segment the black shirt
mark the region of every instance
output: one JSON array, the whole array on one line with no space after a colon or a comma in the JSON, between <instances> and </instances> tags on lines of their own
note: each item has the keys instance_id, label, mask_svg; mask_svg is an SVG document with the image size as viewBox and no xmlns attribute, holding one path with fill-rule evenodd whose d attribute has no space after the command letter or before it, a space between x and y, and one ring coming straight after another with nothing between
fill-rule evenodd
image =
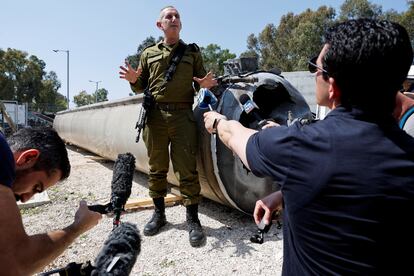
<instances>
[{"instance_id":1,"label":"black shirt","mask_svg":"<svg viewBox=\"0 0 414 276\"><path fill-rule=\"evenodd\" d=\"M12 151L10 149L3 135L0 132L0 184L10 187L11 187L15 177L15 163Z\"/></svg>"},{"instance_id":2,"label":"black shirt","mask_svg":"<svg viewBox=\"0 0 414 276\"><path fill-rule=\"evenodd\" d=\"M413 218L414 214L414 139L398 128L397 124L391 116L379 119L370 116L359 110L349 110L341 107L332 110L324 120L305 125L298 122L289 127L275 127L261 131L249 139L246 151L248 163L253 173L258 176L271 176L280 183L284 201L284 254L283 275L340 275L357 274L368 275L377 274L403 275L414 271L411 260L414 238Z\"/></svg>"}]
</instances>

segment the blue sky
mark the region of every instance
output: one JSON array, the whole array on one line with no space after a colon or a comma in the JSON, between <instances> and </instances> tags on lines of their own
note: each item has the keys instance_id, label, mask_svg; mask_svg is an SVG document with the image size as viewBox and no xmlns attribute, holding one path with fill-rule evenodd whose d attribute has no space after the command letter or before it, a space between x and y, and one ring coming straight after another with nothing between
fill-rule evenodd
<instances>
[{"instance_id":1,"label":"blue sky","mask_svg":"<svg viewBox=\"0 0 414 276\"><path fill-rule=\"evenodd\" d=\"M73 107L73 96L85 89L88 93L94 93L96 85L88 80L101 81L98 88L106 88L109 92L108 98L112 100L127 97L130 91L129 84L118 77L119 67L127 55L134 54L138 45L149 36L157 38L163 34L154 26L160 10L165 5L174 5L180 12L183 25L181 37L187 43L194 42L203 47L213 43L238 55L246 50L246 39L251 32L257 35L269 23L278 24L281 16L289 12L297 14L308 8L314 10L323 5L331 6L338 12L343 0L292 0L288 1L274 0L241 0L235 1L225 0L193 1L187 0L168 1L160 0L128 0L120 1L98 0L73 0L67 1L45 0L9 0L2 4L2 14L0 18L0 49L12 48L22 50L43 60L46 64L46 71L55 71L62 84L59 92L66 96L66 71L67 65L65 52L55 53L52 49L70 50L70 93L71 107ZM369 2L381 5L384 11L391 9L401 12L407 9L406 0L372 0Z\"/></svg>"}]
</instances>

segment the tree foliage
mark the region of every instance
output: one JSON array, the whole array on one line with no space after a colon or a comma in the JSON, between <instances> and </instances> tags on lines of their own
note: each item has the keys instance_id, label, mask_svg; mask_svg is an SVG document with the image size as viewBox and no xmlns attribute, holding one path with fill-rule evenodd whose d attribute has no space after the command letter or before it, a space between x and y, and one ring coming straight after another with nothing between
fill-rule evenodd
<instances>
[{"instance_id":1,"label":"tree foliage","mask_svg":"<svg viewBox=\"0 0 414 276\"><path fill-rule=\"evenodd\" d=\"M7 100L17 101L21 103L29 103L29 106L37 111L44 112L55 112L66 108L66 101L65 97L57 92L61 84L53 71L48 73L44 70L46 65L44 61L33 55L29 56L27 52L9 48L5 51L0 48L0 99Z\"/></svg>"},{"instance_id":2,"label":"tree foliage","mask_svg":"<svg viewBox=\"0 0 414 276\"><path fill-rule=\"evenodd\" d=\"M108 101L107 95L108 97L108 92L105 88L101 88L97 90L97 91L93 93L93 97L98 100L96 101L99 102Z\"/></svg>"},{"instance_id":3,"label":"tree foliage","mask_svg":"<svg viewBox=\"0 0 414 276\"><path fill-rule=\"evenodd\" d=\"M202 55L205 69L208 71L212 71L215 75L223 75L224 73L224 62L229 59L233 59L236 58L236 55L232 53L227 49L222 50L221 47L216 44L210 44L205 47L200 47Z\"/></svg>"},{"instance_id":4,"label":"tree foliage","mask_svg":"<svg viewBox=\"0 0 414 276\"><path fill-rule=\"evenodd\" d=\"M403 12L399 15L395 16L395 12L390 14L392 15L393 13L395 17L395 21L398 22L406 28L410 36L412 46L414 47L414 1L408 1L409 9L408 7L407 11Z\"/></svg>"},{"instance_id":5,"label":"tree foliage","mask_svg":"<svg viewBox=\"0 0 414 276\"><path fill-rule=\"evenodd\" d=\"M278 68L284 71L290 71L299 70L305 67L307 60L321 49L322 43L322 35L326 28L332 24L335 13L335 9L323 6L314 12L309 9L298 15L291 13L282 16L278 27L273 24L268 24L261 33L257 37L253 34L249 35L247 42L247 47L251 53L254 51L259 58L260 69L269 70L273 68Z\"/></svg>"},{"instance_id":6,"label":"tree foliage","mask_svg":"<svg viewBox=\"0 0 414 276\"><path fill-rule=\"evenodd\" d=\"M305 70L307 66L307 60L312 56L320 52L323 42L323 35L326 29L336 23L347 19L370 18L386 19L397 22L404 26L407 30L414 46L414 1L407 1L408 7L407 11L399 13L394 10L390 10L383 12L381 5L377 5L372 3L367 0L345 0L340 8L338 17L334 8L322 6L315 11L308 9L298 15L290 12L282 16L278 25L268 23L258 35L250 34L247 39L247 51L240 56L257 56L259 59L259 65L260 69L268 70L276 67L284 71L288 71Z\"/></svg>"},{"instance_id":7,"label":"tree foliage","mask_svg":"<svg viewBox=\"0 0 414 276\"><path fill-rule=\"evenodd\" d=\"M80 91L77 95L74 96L74 102L76 105L78 107L91 104L98 102L108 101L107 94L108 96L108 92L105 88L101 88L91 94L89 94L84 90Z\"/></svg>"},{"instance_id":8,"label":"tree foliage","mask_svg":"<svg viewBox=\"0 0 414 276\"><path fill-rule=\"evenodd\" d=\"M378 18L382 16L382 7L379 5L373 4L366 0L345 0L343 4L341 5L340 10L339 20L341 21L349 19L368 18Z\"/></svg>"},{"instance_id":9,"label":"tree foliage","mask_svg":"<svg viewBox=\"0 0 414 276\"><path fill-rule=\"evenodd\" d=\"M78 107L95 103L95 99L93 95L89 94L84 90L83 90L76 95L74 97L74 102L76 105Z\"/></svg>"},{"instance_id":10,"label":"tree foliage","mask_svg":"<svg viewBox=\"0 0 414 276\"><path fill-rule=\"evenodd\" d=\"M35 110L39 110L43 112L55 112L66 109L67 103L67 99L61 94L57 92L61 85L60 81L59 81L55 72L51 71L51 72L47 73L42 82L42 88L39 93L35 98L35 102L33 105Z\"/></svg>"}]
</instances>

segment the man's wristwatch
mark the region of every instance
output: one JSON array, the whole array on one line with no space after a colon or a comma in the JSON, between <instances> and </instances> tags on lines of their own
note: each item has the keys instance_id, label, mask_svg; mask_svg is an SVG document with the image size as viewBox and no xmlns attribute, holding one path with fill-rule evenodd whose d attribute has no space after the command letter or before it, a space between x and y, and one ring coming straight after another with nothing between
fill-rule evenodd
<instances>
[{"instance_id":1,"label":"man's wristwatch","mask_svg":"<svg viewBox=\"0 0 414 276\"><path fill-rule=\"evenodd\" d=\"M213 127L212 125L213 129L213 133L217 134L217 127L222 118L215 118L214 122L213 123Z\"/></svg>"}]
</instances>

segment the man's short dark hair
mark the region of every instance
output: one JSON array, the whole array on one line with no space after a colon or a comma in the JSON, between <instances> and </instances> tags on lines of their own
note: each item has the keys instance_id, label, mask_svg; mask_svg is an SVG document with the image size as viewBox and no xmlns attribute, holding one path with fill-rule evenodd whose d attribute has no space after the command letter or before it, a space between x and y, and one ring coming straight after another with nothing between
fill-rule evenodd
<instances>
[{"instance_id":1,"label":"man's short dark hair","mask_svg":"<svg viewBox=\"0 0 414 276\"><path fill-rule=\"evenodd\" d=\"M386 20L358 19L339 23L328 29L325 35L325 42L330 46L323 60L324 67L329 72L329 76L334 78L341 92L341 103L345 106L357 106L365 110L392 112L395 102L395 96L406 76L413 59L413 52L409 37L405 28L398 24Z\"/></svg>"},{"instance_id":2,"label":"man's short dark hair","mask_svg":"<svg viewBox=\"0 0 414 276\"><path fill-rule=\"evenodd\" d=\"M66 148L63 141L55 130L49 127L39 127L35 128L25 128L21 129L12 135L7 139L10 147L13 152L19 152L31 149L37 149L40 153L39 157L33 169L37 171L45 171L50 175L55 170L60 170L62 174L61 179L62 180L68 177L70 173L70 165Z\"/></svg>"}]
</instances>

